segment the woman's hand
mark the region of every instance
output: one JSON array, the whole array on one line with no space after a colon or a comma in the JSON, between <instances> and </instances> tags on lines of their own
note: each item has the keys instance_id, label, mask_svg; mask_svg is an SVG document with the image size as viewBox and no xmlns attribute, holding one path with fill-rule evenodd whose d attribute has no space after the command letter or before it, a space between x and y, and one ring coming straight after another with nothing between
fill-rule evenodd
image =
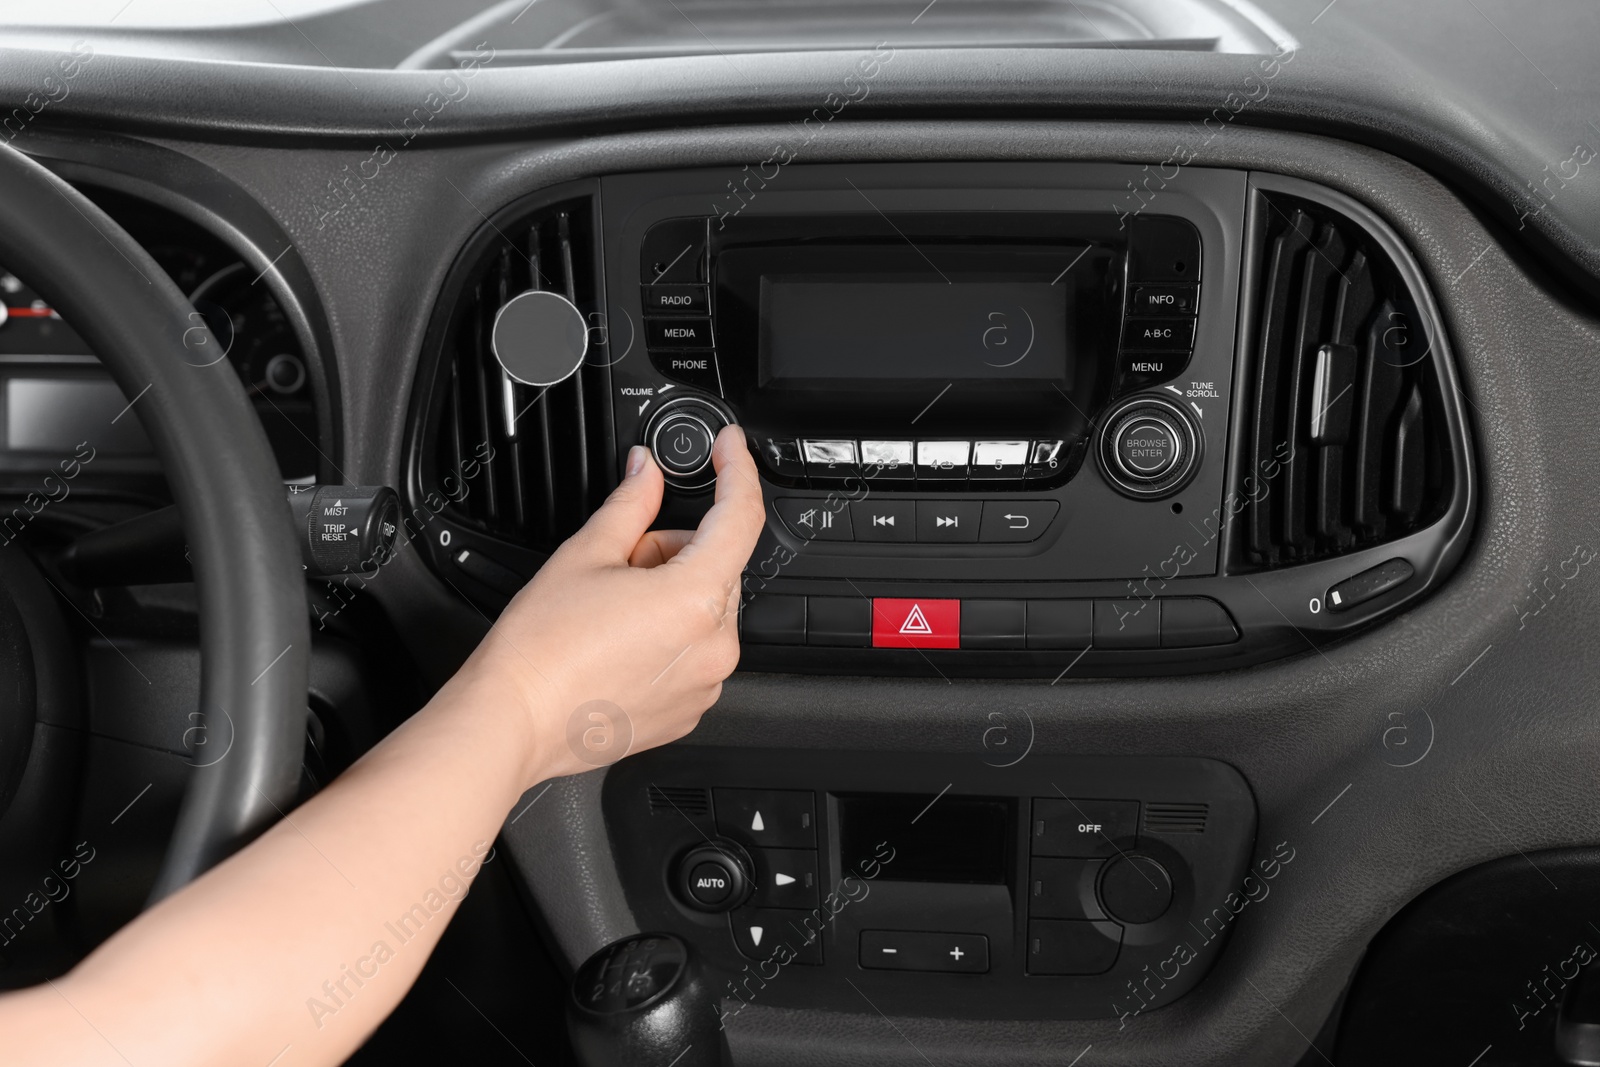
<instances>
[{"instance_id":1,"label":"woman's hand","mask_svg":"<svg viewBox=\"0 0 1600 1067\"><path fill-rule=\"evenodd\" d=\"M623 482L583 528L564 544L512 601L462 671L463 683L487 685L492 693L509 684L516 702L527 709L531 748L527 784L611 763L629 753L676 740L692 730L738 662L737 615L741 574L764 525L765 513L756 469L737 426L720 432L712 454L717 476L715 503L696 531L647 531L659 511L664 485L662 474L644 447L632 449Z\"/></svg>"}]
</instances>

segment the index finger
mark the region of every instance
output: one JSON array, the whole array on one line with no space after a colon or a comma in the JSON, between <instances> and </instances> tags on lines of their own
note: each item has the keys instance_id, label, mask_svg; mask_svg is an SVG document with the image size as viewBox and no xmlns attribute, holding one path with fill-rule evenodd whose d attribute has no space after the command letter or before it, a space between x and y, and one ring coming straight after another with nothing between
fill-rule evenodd
<instances>
[{"instance_id":1,"label":"index finger","mask_svg":"<svg viewBox=\"0 0 1600 1067\"><path fill-rule=\"evenodd\" d=\"M703 518L690 541L671 562L725 569L735 581L747 562L765 525L766 518L758 471L745 443L743 432L737 425L729 425L719 433L713 446L713 462L717 475L713 506Z\"/></svg>"}]
</instances>

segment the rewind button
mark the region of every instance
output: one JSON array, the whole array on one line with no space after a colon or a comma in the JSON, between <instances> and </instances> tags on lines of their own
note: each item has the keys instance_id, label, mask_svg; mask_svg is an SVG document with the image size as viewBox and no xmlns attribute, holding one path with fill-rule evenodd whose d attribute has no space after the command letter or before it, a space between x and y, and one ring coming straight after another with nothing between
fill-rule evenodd
<instances>
[{"instance_id":1,"label":"rewind button","mask_svg":"<svg viewBox=\"0 0 1600 1067\"><path fill-rule=\"evenodd\" d=\"M868 499L851 502L852 520L856 541L895 543L910 543L916 540L916 523L913 501Z\"/></svg>"}]
</instances>

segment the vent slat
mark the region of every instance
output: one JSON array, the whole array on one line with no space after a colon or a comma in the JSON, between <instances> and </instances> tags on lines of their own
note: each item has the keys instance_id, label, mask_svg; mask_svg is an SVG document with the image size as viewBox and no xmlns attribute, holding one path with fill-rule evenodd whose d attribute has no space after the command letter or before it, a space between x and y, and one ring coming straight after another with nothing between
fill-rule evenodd
<instances>
[{"instance_id":1,"label":"vent slat","mask_svg":"<svg viewBox=\"0 0 1600 1067\"><path fill-rule=\"evenodd\" d=\"M1240 477L1247 497L1239 546L1246 562L1265 567L1322 559L1411 533L1440 512L1448 496L1448 441L1443 440L1442 398L1428 350L1413 356L1408 334L1418 303L1391 263L1363 228L1325 206L1287 195L1264 194L1266 221L1258 263L1262 264L1260 312L1245 453Z\"/></svg>"},{"instance_id":2,"label":"vent slat","mask_svg":"<svg viewBox=\"0 0 1600 1067\"><path fill-rule=\"evenodd\" d=\"M647 791L648 811L653 815L663 815L704 816L710 813L709 791L702 787L689 787L649 785Z\"/></svg>"}]
</instances>

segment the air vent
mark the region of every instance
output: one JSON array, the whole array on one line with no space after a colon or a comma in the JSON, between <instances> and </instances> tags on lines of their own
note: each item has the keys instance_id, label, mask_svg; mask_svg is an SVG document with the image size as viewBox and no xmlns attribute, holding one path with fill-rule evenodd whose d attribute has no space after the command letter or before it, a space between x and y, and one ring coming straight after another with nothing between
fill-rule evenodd
<instances>
[{"instance_id":1,"label":"air vent","mask_svg":"<svg viewBox=\"0 0 1600 1067\"><path fill-rule=\"evenodd\" d=\"M705 788L649 785L648 790L648 804L651 815L670 814L688 816L704 816L710 812L709 794Z\"/></svg>"},{"instance_id":2,"label":"air vent","mask_svg":"<svg viewBox=\"0 0 1600 1067\"><path fill-rule=\"evenodd\" d=\"M1205 803L1147 803L1144 807L1143 832L1154 834L1198 834L1206 832L1209 805Z\"/></svg>"},{"instance_id":3,"label":"air vent","mask_svg":"<svg viewBox=\"0 0 1600 1067\"><path fill-rule=\"evenodd\" d=\"M1436 348L1417 301L1380 247L1361 226L1326 206L1274 192L1259 195L1258 318L1254 339L1250 421L1245 432L1241 474L1243 551L1246 562L1265 567L1328 558L1411 534L1440 517L1449 502L1451 461Z\"/></svg>"},{"instance_id":4,"label":"air vent","mask_svg":"<svg viewBox=\"0 0 1600 1067\"><path fill-rule=\"evenodd\" d=\"M458 263L438 313L446 318L429 337L436 348L432 400L415 444L419 491L446 499L444 520L520 548L547 552L578 528L602 499L610 477L611 451L608 360L605 348L595 205L587 195L502 213L475 238ZM580 372L553 387L537 388L517 383L505 374L489 346L496 313L511 297L530 289L555 291L570 299L591 323L589 353ZM477 545L478 554L495 558L492 540L488 552Z\"/></svg>"}]
</instances>

